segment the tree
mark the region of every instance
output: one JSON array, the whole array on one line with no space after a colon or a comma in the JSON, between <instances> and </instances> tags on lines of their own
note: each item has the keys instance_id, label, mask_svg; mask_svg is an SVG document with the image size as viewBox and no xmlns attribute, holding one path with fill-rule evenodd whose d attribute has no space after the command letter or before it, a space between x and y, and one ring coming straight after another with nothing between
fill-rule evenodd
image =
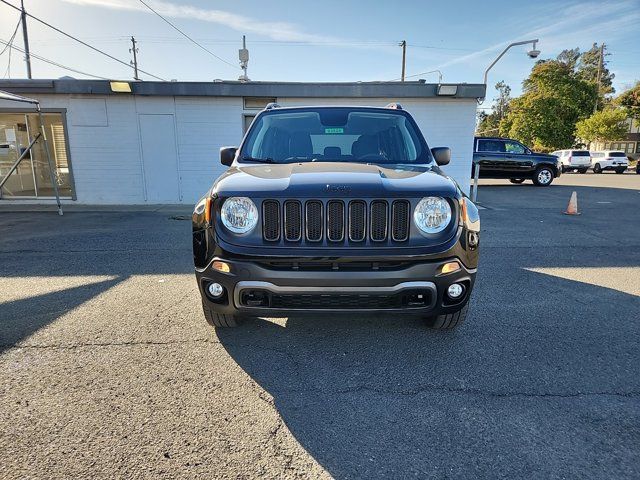
<instances>
[{"instance_id":1,"label":"tree","mask_svg":"<svg viewBox=\"0 0 640 480\"><path fill-rule=\"evenodd\" d=\"M598 72L600 61L600 46L595 42L591 48L580 55L580 60L577 66L577 73L580 78L588 82L598 84ZM607 67L608 62L605 58L610 55L607 50L605 45L603 51L602 65L600 71L600 88L599 95L604 96L616 92L612 85L615 74L611 73Z\"/></svg>"},{"instance_id":2,"label":"tree","mask_svg":"<svg viewBox=\"0 0 640 480\"><path fill-rule=\"evenodd\" d=\"M576 126L576 132L577 136L588 143L595 142L601 142L623 140L628 130L628 126L626 122L628 114L625 109L607 109L595 113L588 118L578 122Z\"/></svg>"},{"instance_id":3,"label":"tree","mask_svg":"<svg viewBox=\"0 0 640 480\"><path fill-rule=\"evenodd\" d=\"M616 104L625 108L626 108L629 115L630 116L640 121L640 80L635 86L619 95L615 101Z\"/></svg>"},{"instance_id":4,"label":"tree","mask_svg":"<svg viewBox=\"0 0 640 480\"><path fill-rule=\"evenodd\" d=\"M596 85L580 78L570 60L571 56L567 54L564 60L541 60L533 67L529 76L523 83L523 94L510 102L508 114L500 123L500 134L517 139L537 150L546 151L569 148L573 146L575 139L575 128L576 122L587 117L593 112L596 96Z\"/></svg>"},{"instance_id":5,"label":"tree","mask_svg":"<svg viewBox=\"0 0 640 480\"><path fill-rule=\"evenodd\" d=\"M482 112L478 114L478 121L477 134L486 135L496 135L498 134L500 122L505 118L509 110L509 105L511 101L510 93L511 89L504 81L500 81L495 86L496 90L498 90L498 96L494 100L491 113Z\"/></svg>"},{"instance_id":6,"label":"tree","mask_svg":"<svg viewBox=\"0 0 640 480\"><path fill-rule=\"evenodd\" d=\"M556 58L557 61L566 65L571 69L574 70L576 67L580 58L581 53L579 48L572 49L566 49L561 52Z\"/></svg>"}]
</instances>

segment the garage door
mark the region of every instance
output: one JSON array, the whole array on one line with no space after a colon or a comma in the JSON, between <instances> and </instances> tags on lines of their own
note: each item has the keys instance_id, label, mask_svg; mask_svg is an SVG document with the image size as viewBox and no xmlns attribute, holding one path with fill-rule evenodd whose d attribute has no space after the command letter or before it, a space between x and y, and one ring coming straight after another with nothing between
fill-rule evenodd
<instances>
[{"instance_id":1,"label":"garage door","mask_svg":"<svg viewBox=\"0 0 640 480\"><path fill-rule=\"evenodd\" d=\"M147 203L176 203L180 202L176 141L175 135L174 116L166 114L140 114L139 119L146 193Z\"/></svg>"}]
</instances>

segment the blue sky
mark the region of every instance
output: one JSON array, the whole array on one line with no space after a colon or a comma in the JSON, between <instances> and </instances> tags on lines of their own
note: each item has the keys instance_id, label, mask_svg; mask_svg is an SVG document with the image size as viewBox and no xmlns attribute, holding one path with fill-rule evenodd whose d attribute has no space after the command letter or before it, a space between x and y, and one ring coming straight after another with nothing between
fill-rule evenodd
<instances>
[{"instance_id":1,"label":"blue sky","mask_svg":"<svg viewBox=\"0 0 640 480\"><path fill-rule=\"evenodd\" d=\"M401 50L397 42L407 40L407 74L412 75L440 68L446 82L481 82L484 69L508 42L538 37L542 58L554 56L564 48L579 47L586 50L594 42L606 42L611 53L609 67L616 75L614 87L620 91L640 79L640 58L637 33L640 22L640 0L623 0L583 2L462 0L458 1L344 1L332 0L264 1L144 0L232 66L219 61L190 43L136 0L24 0L28 11L120 58L130 60L128 37L134 35L139 43L139 61L141 68L166 79L209 81L216 78L236 79L241 72L236 65L242 34L246 34L250 52L249 77L253 80L305 81L354 81L393 80L400 76ZM111 78L131 78L131 70L84 48L30 19L29 26L32 52L57 62L99 76ZM515 47L496 65L490 75L489 85L505 79L516 95L533 62L525 54L528 47ZM9 40L18 19L18 13L0 3L0 40ZM33 59L33 69L35 78L55 78L65 75L82 76ZM14 51L10 71L12 79L26 77L22 54ZM0 74L5 73L9 56L7 51L0 58ZM436 82L437 74L415 76ZM16 45L22 47L21 31L17 33ZM7 0L16 5L19 0Z\"/></svg>"}]
</instances>

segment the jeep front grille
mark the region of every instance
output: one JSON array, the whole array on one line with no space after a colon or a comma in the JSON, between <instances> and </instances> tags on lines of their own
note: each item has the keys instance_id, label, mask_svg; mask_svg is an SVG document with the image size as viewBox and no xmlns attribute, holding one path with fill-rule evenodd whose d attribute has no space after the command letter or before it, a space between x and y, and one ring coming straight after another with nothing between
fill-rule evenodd
<instances>
[{"instance_id":1,"label":"jeep front grille","mask_svg":"<svg viewBox=\"0 0 640 480\"><path fill-rule=\"evenodd\" d=\"M284 223L285 239L288 241L298 241L301 239L302 225L302 214L300 201L295 200L287 200L284 205Z\"/></svg>"},{"instance_id":2,"label":"jeep front grille","mask_svg":"<svg viewBox=\"0 0 640 480\"><path fill-rule=\"evenodd\" d=\"M363 199L345 200L338 199L301 201L292 199L283 201L268 199L262 203L263 221L263 237L265 241L275 242L281 239L288 243L311 242L317 243L324 241L328 245L350 243L363 244L368 241L378 244L385 242L403 242L409 240L411 203L407 200L397 200L390 202L383 200L375 200L367 201Z\"/></svg>"}]
</instances>

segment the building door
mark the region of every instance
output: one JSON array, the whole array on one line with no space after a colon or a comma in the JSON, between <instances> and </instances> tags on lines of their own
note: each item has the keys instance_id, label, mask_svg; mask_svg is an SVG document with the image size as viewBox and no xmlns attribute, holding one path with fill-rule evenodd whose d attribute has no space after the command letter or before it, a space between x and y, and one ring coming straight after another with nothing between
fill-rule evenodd
<instances>
[{"instance_id":1,"label":"building door","mask_svg":"<svg viewBox=\"0 0 640 480\"><path fill-rule=\"evenodd\" d=\"M169 114L140 114L139 118L142 154L147 203L176 203L180 202L176 142L175 133L174 116Z\"/></svg>"}]
</instances>

